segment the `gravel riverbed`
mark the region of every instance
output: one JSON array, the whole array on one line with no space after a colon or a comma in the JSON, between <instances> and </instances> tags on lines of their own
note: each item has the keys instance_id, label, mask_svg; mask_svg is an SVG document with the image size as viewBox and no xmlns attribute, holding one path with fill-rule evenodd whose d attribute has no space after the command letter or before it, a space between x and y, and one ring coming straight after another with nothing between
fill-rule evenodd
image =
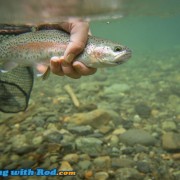
<instances>
[{"instance_id":1,"label":"gravel riverbed","mask_svg":"<svg viewBox=\"0 0 180 180\"><path fill-rule=\"evenodd\" d=\"M167 59L165 64L159 60L148 61L149 56L143 57L137 62L140 63L146 61L146 67L139 67L135 65L135 60L131 63L122 65L122 67L111 68L103 71L99 70L95 75L81 78L80 80L74 80L64 77L57 77L53 74L47 81L36 80L29 105L27 111L16 114L8 114L0 113L0 140L0 169L30 169L43 168L49 170L55 168L59 171L72 170L76 172L76 176L54 176L47 177L43 176L37 177L33 176L13 177L8 178L17 180L22 179L51 179L78 180L82 179L91 180L137 180L149 180L151 179L176 180L180 179L180 104L180 78L177 66L179 62L175 61L180 56L176 55ZM64 88L68 84L79 102L79 107L75 107L74 103Z\"/></svg>"}]
</instances>

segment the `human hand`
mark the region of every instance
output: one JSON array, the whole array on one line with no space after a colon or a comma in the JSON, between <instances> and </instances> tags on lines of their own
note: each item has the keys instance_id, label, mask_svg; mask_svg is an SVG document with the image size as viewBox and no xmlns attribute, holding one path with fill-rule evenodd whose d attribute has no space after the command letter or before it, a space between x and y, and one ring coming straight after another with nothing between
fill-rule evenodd
<instances>
[{"instance_id":1,"label":"human hand","mask_svg":"<svg viewBox=\"0 0 180 180\"><path fill-rule=\"evenodd\" d=\"M89 28L89 24L87 22L77 21L73 21L71 22L65 22L60 25L62 29L70 33L70 42L67 47L65 51L64 56L60 57L61 58L56 57L52 57L50 63L51 61L51 71L55 74L61 76L67 75L68 76L75 79L80 78L83 74L84 76L94 74L96 71L96 69L87 67L82 63L78 61L74 61L73 63L74 58L83 51L87 41L88 37Z\"/></svg>"}]
</instances>

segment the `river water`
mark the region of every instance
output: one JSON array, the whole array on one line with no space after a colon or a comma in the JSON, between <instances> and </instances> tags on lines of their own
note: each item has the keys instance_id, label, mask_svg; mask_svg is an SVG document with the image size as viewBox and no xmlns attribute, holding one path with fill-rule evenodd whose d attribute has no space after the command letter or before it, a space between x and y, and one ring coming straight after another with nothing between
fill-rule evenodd
<instances>
[{"instance_id":1,"label":"river water","mask_svg":"<svg viewBox=\"0 0 180 180\"><path fill-rule=\"evenodd\" d=\"M90 27L93 35L119 42L133 50L132 58L124 64L116 67L99 70L96 74L76 80L65 77L58 77L52 74L49 79L43 82L41 79L36 79L27 111L15 114L0 113L1 124L0 129L1 136L0 141L0 172L4 169L16 169L33 168L34 170L38 167L48 170L55 168L60 171L64 170L73 170L78 174L74 177L63 177L62 179L133 179L160 179L175 180L180 178L179 167L180 147L179 143L180 131L180 75L179 71L180 63L180 25L179 21L180 17L180 5L178 0L152 1L142 1L138 0L133 2L129 0L124 5L120 13L113 15L113 18L93 19L90 23ZM80 104L79 108L75 107L71 98L65 89L67 85L71 87ZM47 179L51 179L52 177L43 177L37 178ZM23 179L31 178L24 175ZM114 18L120 15L123 18ZM59 177L52 178L58 179Z\"/></svg>"}]
</instances>

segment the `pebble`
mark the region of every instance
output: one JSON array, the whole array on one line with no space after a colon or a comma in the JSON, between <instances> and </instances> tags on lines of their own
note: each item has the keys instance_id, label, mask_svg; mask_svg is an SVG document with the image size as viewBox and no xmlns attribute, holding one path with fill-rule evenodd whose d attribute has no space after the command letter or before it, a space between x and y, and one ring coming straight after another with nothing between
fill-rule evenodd
<instances>
[{"instance_id":1,"label":"pebble","mask_svg":"<svg viewBox=\"0 0 180 180\"><path fill-rule=\"evenodd\" d=\"M51 116L47 118L46 122L49 123L55 123L59 122L58 117L54 116Z\"/></svg>"},{"instance_id":2,"label":"pebble","mask_svg":"<svg viewBox=\"0 0 180 180\"><path fill-rule=\"evenodd\" d=\"M94 78L96 81L102 81L103 82L107 80L107 75L106 77L103 73L101 74L95 75Z\"/></svg>"},{"instance_id":3,"label":"pebble","mask_svg":"<svg viewBox=\"0 0 180 180\"><path fill-rule=\"evenodd\" d=\"M59 157L56 155L51 155L49 159L51 163L56 163L57 162Z\"/></svg>"},{"instance_id":4,"label":"pebble","mask_svg":"<svg viewBox=\"0 0 180 180\"><path fill-rule=\"evenodd\" d=\"M141 129L131 129L129 130L124 133L120 135L120 141L126 144L130 145L139 144L143 145L148 146L154 145L156 143L156 139L149 133Z\"/></svg>"},{"instance_id":5,"label":"pebble","mask_svg":"<svg viewBox=\"0 0 180 180\"><path fill-rule=\"evenodd\" d=\"M91 111L97 109L97 105L93 103L88 104L90 103L86 104L81 104L80 108L79 106L78 109L79 112L83 112L86 111L84 112Z\"/></svg>"},{"instance_id":6,"label":"pebble","mask_svg":"<svg viewBox=\"0 0 180 180\"><path fill-rule=\"evenodd\" d=\"M140 120L142 120L140 116L136 114L133 118L133 122L138 123L142 121Z\"/></svg>"},{"instance_id":7,"label":"pebble","mask_svg":"<svg viewBox=\"0 0 180 180\"><path fill-rule=\"evenodd\" d=\"M79 159L79 155L75 154L66 154L63 158L64 161L68 161L70 163L77 163Z\"/></svg>"},{"instance_id":8,"label":"pebble","mask_svg":"<svg viewBox=\"0 0 180 180\"><path fill-rule=\"evenodd\" d=\"M105 134L106 134L111 131L113 130L113 126L109 125L101 125L103 126L99 127L99 129L98 129L100 133Z\"/></svg>"},{"instance_id":9,"label":"pebble","mask_svg":"<svg viewBox=\"0 0 180 180\"><path fill-rule=\"evenodd\" d=\"M134 151L137 153L142 153L143 152L148 153L149 152L149 148L145 146L138 144L133 148L133 152Z\"/></svg>"},{"instance_id":10,"label":"pebble","mask_svg":"<svg viewBox=\"0 0 180 180\"><path fill-rule=\"evenodd\" d=\"M60 143L63 138L63 135L58 132L55 131L55 132L50 133L44 137L44 140L51 143Z\"/></svg>"},{"instance_id":11,"label":"pebble","mask_svg":"<svg viewBox=\"0 0 180 180\"><path fill-rule=\"evenodd\" d=\"M129 167L133 167L135 164L133 160L129 158L112 158L112 163L111 167L114 169L122 168Z\"/></svg>"},{"instance_id":12,"label":"pebble","mask_svg":"<svg viewBox=\"0 0 180 180\"><path fill-rule=\"evenodd\" d=\"M79 157L80 160L90 160L90 156L87 154L80 154Z\"/></svg>"},{"instance_id":13,"label":"pebble","mask_svg":"<svg viewBox=\"0 0 180 180\"><path fill-rule=\"evenodd\" d=\"M91 179L93 175L93 171L92 170L89 170L85 171L84 175L85 179L89 180L90 179Z\"/></svg>"},{"instance_id":14,"label":"pebble","mask_svg":"<svg viewBox=\"0 0 180 180\"><path fill-rule=\"evenodd\" d=\"M109 132L110 125L109 127L109 123L110 121L115 122L119 120L119 116L115 111L102 109L97 109L92 111L91 111L87 113L77 113L71 116L66 118L66 121L72 124L79 125L89 125L94 128L97 129L98 129L103 132L104 132L104 129L107 128Z\"/></svg>"},{"instance_id":15,"label":"pebble","mask_svg":"<svg viewBox=\"0 0 180 180\"><path fill-rule=\"evenodd\" d=\"M51 164L50 159L48 158L46 158L41 165L41 168L48 169L49 169L49 168Z\"/></svg>"},{"instance_id":16,"label":"pebble","mask_svg":"<svg viewBox=\"0 0 180 180\"><path fill-rule=\"evenodd\" d=\"M56 153L60 151L61 147L61 145L57 143L48 143L47 148L48 148L48 152L51 153Z\"/></svg>"},{"instance_id":17,"label":"pebble","mask_svg":"<svg viewBox=\"0 0 180 180\"><path fill-rule=\"evenodd\" d=\"M20 156L16 154L12 154L10 158L11 161L15 161L21 158L20 157Z\"/></svg>"},{"instance_id":18,"label":"pebble","mask_svg":"<svg viewBox=\"0 0 180 180\"><path fill-rule=\"evenodd\" d=\"M118 169L115 173L115 179L118 180L124 180L128 179L126 180L132 180L130 179L135 180L142 180L144 179L142 174L139 173L136 169L132 168L122 168Z\"/></svg>"},{"instance_id":19,"label":"pebble","mask_svg":"<svg viewBox=\"0 0 180 180\"><path fill-rule=\"evenodd\" d=\"M149 118L151 114L151 109L147 104L143 103L140 103L135 105L135 110L138 115L143 118Z\"/></svg>"},{"instance_id":20,"label":"pebble","mask_svg":"<svg viewBox=\"0 0 180 180\"><path fill-rule=\"evenodd\" d=\"M91 126L89 125L82 126L84 125L80 126L67 126L67 128L71 133L81 135L86 135L94 133L93 132L93 130Z\"/></svg>"},{"instance_id":21,"label":"pebble","mask_svg":"<svg viewBox=\"0 0 180 180\"><path fill-rule=\"evenodd\" d=\"M6 132L10 130L9 129L5 124L1 124L0 129L1 135L0 137L3 138L4 138L2 135L6 133ZM3 119L2 117L1 119Z\"/></svg>"},{"instance_id":22,"label":"pebble","mask_svg":"<svg viewBox=\"0 0 180 180\"><path fill-rule=\"evenodd\" d=\"M38 127L43 127L45 123L45 119L39 116L36 116L32 118L31 122L33 123Z\"/></svg>"},{"instance_id":23,"label":"pebble","mask_svg":"<svg viewBox=\"0 0 180 180\"><path fill-rule=\"evenodd\" d=\"M110 177L109 176L107 172L97 172L96 174L95 172L94 179L97 180L106 180Z\"/></svg>"},{"instance_id":24,"label":"pebble","mask_svg":"<svg viewBox=\"0 0 180 180\"><path fill-rule=\"evenodd\" d=\"M137 170L143 173L151 173L152 171L152 167L151 169L150 163L141 161L138 161L137 164L136 162Z\"/></svg>"},{"instance_id":25,"label":"pebble","mask_svg":"<svg viewBox=\"0 0 180 180\"><path fill-rule=\"evenodd\" d=\"M127 132L125 131L127 130L122 127L118 128L116 128L112 133L112 134L117 135L124 134L122 133Z\"/></svg>"},{"instance_id":26,"label":"pebble","mask_svg":"<svg viewBox=\"0 0 180 180\"><path fill-rule=\"evenodd\" d=\"M117 97L117 91L118 93L122 93L126 92L130 90L130 86L128 84L124 84L123 83L119 84L114 84L110 86L104 88L104 94L106 95L111 94L109 95L116 94Z\"/></svg>"},{"instance_id":27,"label":"pebble","mask_svg":"<svg viewBox=\"0 0 180 180\"><path fill-rule=\"evenodd\" d=\"M166 131L173 131L177 129L175 122L171 121L164 121L162 124L162 129Z\"/></svg>"},{"instance_id":28,"label":"pebble","mask_svg":"<svg viewBox=\"0 0 180 180\"><path fill-rule=\"evenodd\" d=\"M118 146L119 140L118 136L114 135L112 135L109 140L109 143L111 147L113 147Z\"/></svg>"},{"instance_id":29,"label":"pebble","mask_svg":"<svg viewBox=\"0 0 180 180\"><path fill-rule=\"evenodd\" d=\"M12 146L16 148L20 148L24 146L27 146L28 145L26 137L24 134L17 134L19 135L14 135L11 139Z\"/></svg>"},{"instance_id":30,"label":"pebble","mask_svg":"<svg viewBox=\"0 0 180 180\"><path fill-rule=\"evenodd\" d=\"M66 144L70 144L71 142L74 143L75 136L74 135L69 133L70 134L65 134L63 135L63 139L61 140L61 144L66 145Z\"/></svg>"},{"instance_id":31,"label":"pebble","mask_svg":"<svg viewBox=\"0 0 180 180\"><path fill-rule=\"evenodd\" d=\"M43 137L41 136L36 136L38 137L34 137L32 141L32 142L34 145L38 145L42 143L43 141Z\"/></svg>"},{"instance_id":32,"label":"pebble","mask_svg":"<svg viewBox=\"0 0 180 180\"><path fill-rule=\"evenodd\" d=\"M19 162L18 161L14 161L16 162L9 163L5 166L4 167L3 169L15 169L19 166Z\"/></svg>"},{"instance_id":33,"label":"pebble","mask_svg":"<svg viewBox=\"0 0 180 180\"><path fill-rule=\"evenodd\" d=\"M173 176L175 180L179 180L180 178L180 170L175 171L177 172L173 172Z\"/></svg>"},{"instance_id":34,"label":"pebble","mask_svg":"<svg viewBox=\"0 0 180 180\"><path fill-rule=\"evenodd\" d=\"M47 130L56 131L58 131L57 126L55 124L51 123L50 122L47 126Z\"/></svg>"},{"instance_id":35,"label":"pebble","mask_svg":"<svg viewBox=\"0 0 180 180\"><path fill-rule=\"evenodd\" d=\"M28 146L18 147L13 147L12 151L13 149L13 153L14 152L18 154L19 155L21 155L26 154L35 150L37 148L33 145L26 145Z\"/></svg>"},{"instance_id":36,"label":"pebble","mask_svg":"<svg viewBox=\"0 0 180 180\"><path fill-rule=\"evenodd\" d=\"M110 154L112 157L118 157L120 153L120 152L119 148L115 147L112 147Z\"/></svg>"},{"instance_id":37,"label":"pebble","mask_svg":"<svg viewBox=\"0 0 180 180\"><path fill-rule=\"evenodd\" d=\"M62 145L61 152L64 153L71 153L75 151L75 144L71 142L66 142L62 143Z\"/></svg>"},{"instance_id":38,"label":"pebble","mask_svg":"<svg viewBox=\"0 0 180 180\"><path fill-rule=\"evenodd\" d=\"M180 150L180 133L168 132L164 134L163 133L162 140L162 145L163 149L167 150L174 151Z\"/></svg>"},{"instance_id":39,"label":"pebble","mask_svg":"<svg viewBox=\"0 0 180 180\"><path fill-rule=\"evenodd\" d=\"M132 147L123 147L120 149L122 153L128 155L134 153L134 148Z\"/></svg>"},{"instance_id":40,"label":"pebble","mask_svg":"<svg viewBox=\"0 0 180 180\"><path fill-rule=\"evenodd\" d=\"M124 129L129 129L133 127L133 122L134 124L138 122L134 120L135 121L129 120L125 120L127 121L122 121L122 123L121 123ZM138 115L137 114L137 116L138 116Z\"/></svg>"},{"instance_id":41,"label":"pebble","mask_svg":"<svg viewBox=\"0 0 180 180\"><path fill-rule=\"evenodd\" d=\"M103 156L95 158L93 162L94 166L97 171L102 170L108 170L111 166L111 158L108 156Z\"/></svg>"},{"instance_id":42,"label":"pebble","mask_svg":"<svg viewBox=\"0 0 180 180\"><path fill-rule=\"evenodd\" d=\"M80 137L76 139L75 142L77 149L84 153L86 153L90 155L97 155L101 153L102 149L102 143L104 143L100 140L96 138L92 137Z\"/></svg>"},{"instance_id":43,"label":"pebble","mask_svg":"<svg viewBox=\"0 0 180 180\"><path fill-rule=\"evenodd\" d=\"M19 163L19 168L30 168L37 163L35 162L37 161L27 160L21 160Z\"/></svg>"},{"instance_id":44,"label":"pebble","mask_svg":"<svg viewBox=\"0 0 180 180\"><path fill-rule=\"evenodd\" d=\"M92 164L91 161L87 160L83 160L78 163L79 168L83 170L87 170L91 168Z\"/></svg>"},{"instance_id":45,"label":"pebble","mask_svg":"<svg viewBox=\"0 0 180 180\"><path fill-rule=\"evenodd\" d=\"M72 171L73 169L69 162L67 161L63 161L62 160L61 165L59 169L59 171Z\"/></svg>"},{"instance_id":46,"label":"pebble","mask_svg":"<svg viewBox=\"0 0 180 180\"><path fill-rule=\"evenodd\" d=\"M159 114L160 114L159 110L155 109L152 109L151 114L154 118L158 118Z\"/></svg>"}]
</instances>

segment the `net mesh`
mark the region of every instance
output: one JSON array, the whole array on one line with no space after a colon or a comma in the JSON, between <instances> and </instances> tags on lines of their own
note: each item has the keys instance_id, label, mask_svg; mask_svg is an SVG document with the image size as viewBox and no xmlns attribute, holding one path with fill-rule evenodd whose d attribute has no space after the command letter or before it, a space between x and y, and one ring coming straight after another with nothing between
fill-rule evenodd
<instances>
[{"instance_id":1,"label":"net mesh","mask_svg":"<svg viewBox=\"0 0 180 180\"><path fill-rule=\"evenodd\" d=\"M27 108L33 84L34 77L32 69L28 67L26 68L22 67L18 67L9 72L4 73L0 72L0 111L5 112L14 113L18 112L23 111Z\"/></svg>"}]
</instances>

